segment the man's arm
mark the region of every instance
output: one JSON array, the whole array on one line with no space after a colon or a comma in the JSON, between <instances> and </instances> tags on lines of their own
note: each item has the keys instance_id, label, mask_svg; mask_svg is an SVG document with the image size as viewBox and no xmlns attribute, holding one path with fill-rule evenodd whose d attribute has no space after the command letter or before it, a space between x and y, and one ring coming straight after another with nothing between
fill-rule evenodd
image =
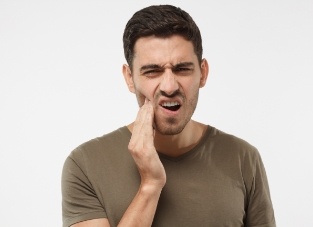
<instances>
[{"instance_id":1,"label":"man's arm","mask_svg":"<svg viewBox=\"0 0 313 227\"><path fill-rule=\"evenodd\" d=\"M154 113L152 103L146 100L144 104L139 111L132 131L132 136L129 145L129 150L138 168L141 178L141 182L140 187L135 197L123 216L118 226L151 226L162 189L166 182L166 176L165 171L154 146L154 138L153 121Z\"/></svg>"},{"instance_id":2,"label":"man's arm","mask_svg":"<svg viewBox=\"0 0 313 227\"><path fill-rule=\"evenodd\" d=\"M72 227L110 227L110 225L108 221L108 219L104 218L100 218L102 219L97 219L89 220L77 223L71 226Z\"/></svg>"},{"instance_id":3,"label":"man's arm","mask_svg":"<svg viewBox=\"0 0 313 227\"><path fill-rule=\"evenodd\" d=\"M153 107L150 101L146 101L139 111L133 127L131 139L128 148L138 168L141 178L141 183L138 192L124 214L118 225L120 227L129 227L136 226L147 227L152 225L153 220L160 195L163 188L166 182L166 176L165 171L154 146L154 141L153 118L154 114ZM107 219L104 218L100 219L95 219L82 222L72 225L72 227L110 227L109 223Z\"/></svg>"}]
</instances>

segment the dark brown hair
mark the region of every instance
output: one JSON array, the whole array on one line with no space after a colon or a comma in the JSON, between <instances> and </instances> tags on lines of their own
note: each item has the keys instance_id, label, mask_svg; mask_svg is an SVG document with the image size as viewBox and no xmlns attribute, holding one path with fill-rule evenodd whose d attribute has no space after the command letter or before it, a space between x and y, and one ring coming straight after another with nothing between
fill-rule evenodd
<instances>
[{"instance_id":1,"label":"dark brown hair","mask_svg":"<svg viewBox=\"0 0 313 227\"><path fill-rule=\"evenodd\" d=\"M134 46L136 42L139 38L153 35L157 37L169 37L173 35L180 35L187 40L192 42L194 49L200 64L202 57L203 50L202 47L202 42L200 30L190 15L186 12L178 7L170 5L154 5L142 9L136 12L131 18L126 25L124 31L123 38L124 54L127 62L131 68L134 55Z\"/></svg>"}]
</instances>

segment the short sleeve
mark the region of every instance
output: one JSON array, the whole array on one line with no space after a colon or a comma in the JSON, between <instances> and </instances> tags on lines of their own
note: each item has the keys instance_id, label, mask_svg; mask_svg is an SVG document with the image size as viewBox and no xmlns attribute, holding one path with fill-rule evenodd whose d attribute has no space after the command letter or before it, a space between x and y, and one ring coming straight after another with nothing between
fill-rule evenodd
<instances>
[{"instance_id":1,"label":"short sleeve","mask_svg":"<svg viewBox=\"0 0 313 227\"><path fill-rule=\"evenodd\" d=\"M62 182L61 186L62 190L62 207L63 227L67 227L76 223L87 220L99 218L106 218L107 216L105 211L103 207L99 201L93 188L86 175L82 170L82 169L70 155L65 161L63 168L62 175Z\"/></svg>"},{"instance_id":2,"label":"short sleeve","mask_svg":"<svg viewBox=\"0 0 313 227\"><path fill-rule=\"evenodd\" d=\"M264 166L260 155L257 150L253 159L251 160L253 164L252 172L252 181L250 185L251 186L249 191L248 206L246 216L246 226L251 227L276 227L275 221L274 212L271 200L270 192L267 178Z\"/></svg>"}]
</instances>

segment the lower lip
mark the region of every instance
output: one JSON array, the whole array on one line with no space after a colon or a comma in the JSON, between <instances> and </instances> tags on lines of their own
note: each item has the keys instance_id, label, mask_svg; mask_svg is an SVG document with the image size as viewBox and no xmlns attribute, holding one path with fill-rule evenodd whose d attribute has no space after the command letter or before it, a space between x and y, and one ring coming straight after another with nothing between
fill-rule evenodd
<instances>
[{"instance_id":1,"label":"lower lip","mask_svg":"<svg viewBox=\"0 0 313 227\"><path fill-rule=\"evenodd\" d=\"M172 111L162 107L161 105L160 108L164 114L170 116L174 116L178 115L181 108L181 107L177 110L176 111Z\"/></svg>"}]
</instances>

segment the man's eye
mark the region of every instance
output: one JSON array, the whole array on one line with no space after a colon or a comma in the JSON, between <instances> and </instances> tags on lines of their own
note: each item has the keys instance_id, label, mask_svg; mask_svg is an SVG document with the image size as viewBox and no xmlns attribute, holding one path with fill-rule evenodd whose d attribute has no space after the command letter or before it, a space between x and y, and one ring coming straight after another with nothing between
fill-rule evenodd
<instances>
[{"instance_id":1,"label":"man's eye","mask_svg":"<svg viewBox=\"0 0 313 227\"><path fill-rule=\"evenodd\" d=\"M181 68L177 68L173 69L173 73L174 72L180 73L179 72L183 73L187 73L191 71L191 69L189 68L179 67Z\"/></svg>"},{"instance_id":2,"label":"man's eye","mask_svg":"<svg viewBox=\"0 0 313 227\"><path fill-rule=\"evenodd\" d=\"M186 71L191 69L188 68L179 68L176 70L181 71Z\"/></svg>"},{"instance_id":3,"label":"man's eye","mask_svg":"<svg viewBox=\"0 0 313 227\"><path fill-rule=\"evenodd\" d=\"M148 76L154 76L158 75L161 71L162 70L147 70L149 71L145 71L144 70L143 75Z\"/></svg>"},{"instance_id":4,"label":"man's eye","mask_svg":"<svg viewBox=\"0 0 313 227\"><path fill-rule=\"evenodd\" d=\"M155 72L155 70L151 70L143 72L143 74L149 74Z\"/></svg>"}]
</instances>

